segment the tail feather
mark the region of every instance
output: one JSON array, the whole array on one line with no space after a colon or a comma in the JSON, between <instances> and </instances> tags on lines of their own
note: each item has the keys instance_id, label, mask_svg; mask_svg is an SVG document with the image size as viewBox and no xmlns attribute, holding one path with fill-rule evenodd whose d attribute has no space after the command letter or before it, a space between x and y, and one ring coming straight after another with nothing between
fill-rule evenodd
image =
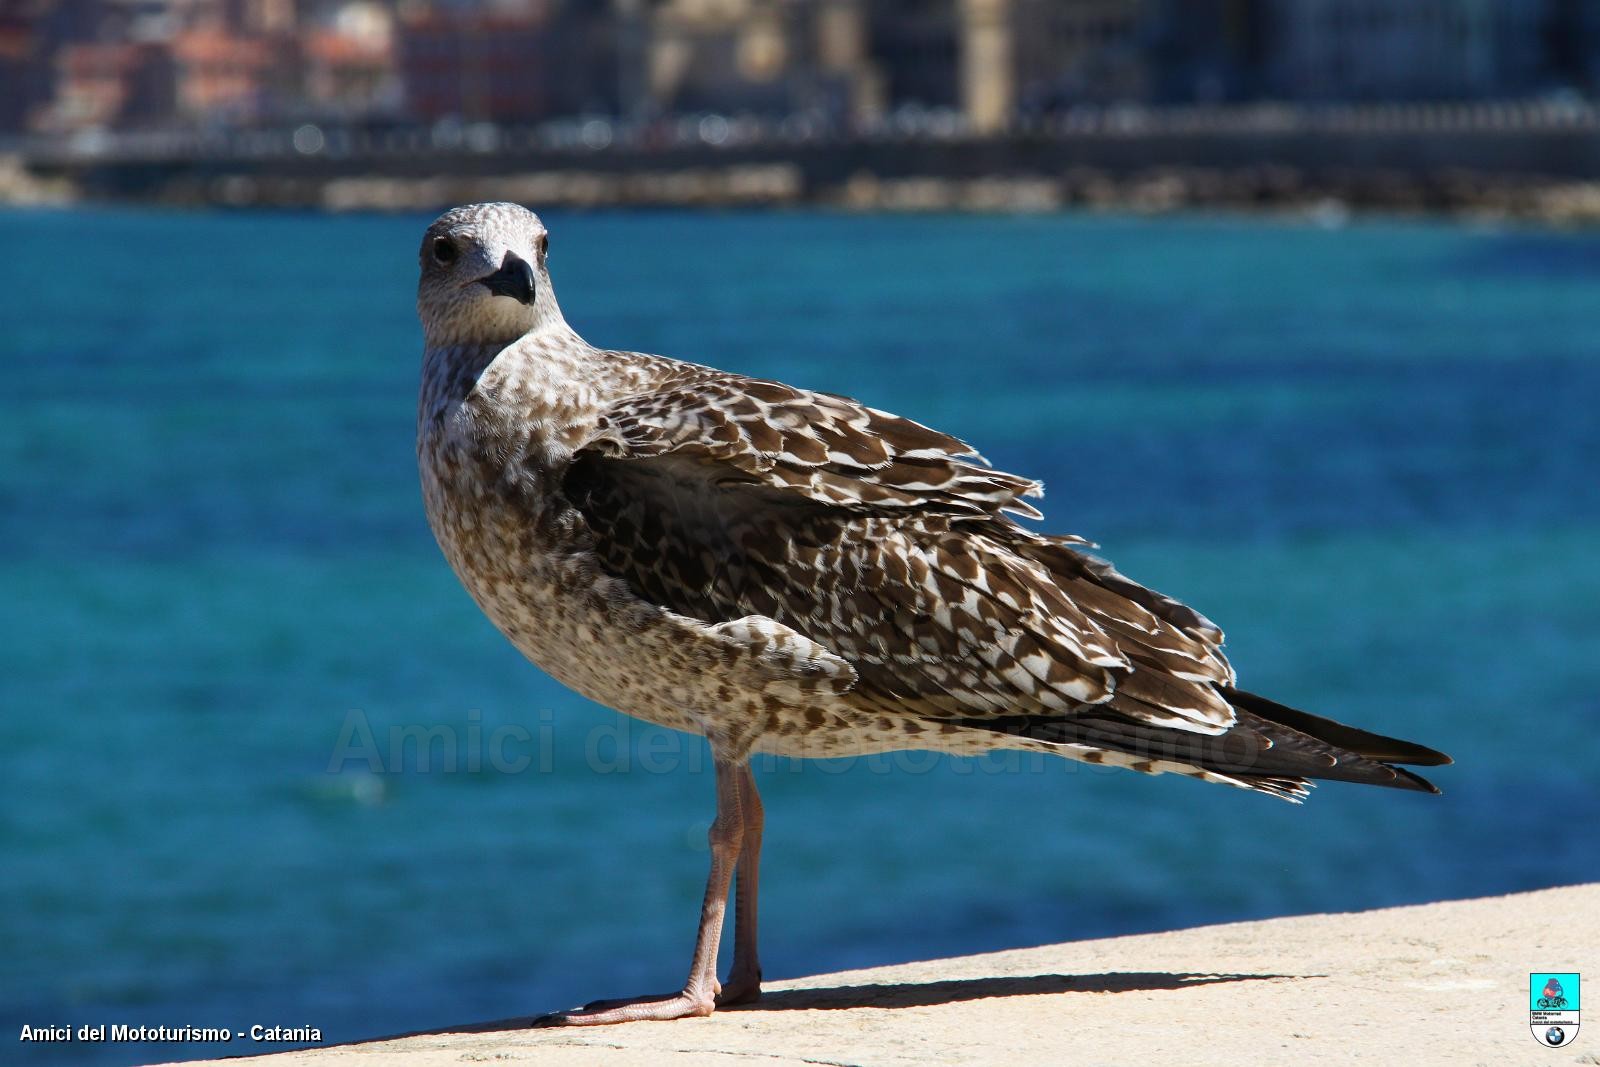
<instances>
[{"instance_id":1,"label":"tail feather","mask_svg":"<svg viewBox=\"0 0 1600 1067\"><path fill-rule=\"evenodd\" d=\"M1450 756L1421 745L1369 732L1329 719L1283 705L1252 693L1228 687L1219 687L1220 692L1235 707L1247 710L1264 719L1283 725L1373 760L1423 766L1449 765L1453 762Z\"/></svg>"},{"instance_id":2,"label":"tail feather","mask_svg":"<svg viewBox=\"0 0 1600 1067\"><path fill-rule=\"evenodd\" d=\"M1252 788L1279 795L1311 778L1435 793L1440 791L1428 780L1398 764L1433 766L1452 763L1451 758L1430 748L1364 731L1229 687L1217 687L1237 712L1237 723L1221 734L1207 735L1133 721L1109 709L1101 715L1089 710L1074 716L1019 716L963 721L961 725L1059 744L1086 745L1134 757L1133 769L1154 770L1184 765L1226 776Z\"/></svg>"}]
</instances>

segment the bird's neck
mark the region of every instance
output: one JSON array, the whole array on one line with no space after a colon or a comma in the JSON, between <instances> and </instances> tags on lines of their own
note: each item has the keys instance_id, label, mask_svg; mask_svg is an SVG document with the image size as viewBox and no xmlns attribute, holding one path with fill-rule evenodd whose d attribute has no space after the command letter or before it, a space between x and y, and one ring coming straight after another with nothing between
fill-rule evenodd
<instances>
[{"instance_id":1,"label":"bird's neck","mask_svg":"<svg viewBox=\"0 0 1600 1067\"><path fill-rule=\"evenodd\" d=\"M519 415L531 423L562 423L563 419L600 403L594 379L601 369L596 352L562 320L508 341L473 341L428 346L424 356L419 404L419 424L441 421L476 391L479 403L491 408L506 405L519 408Z\"/></svg>"},{"instance_id":2,"label":"bird's neck","mask_svg":"<svg viewBox=\"0 0 1600 1067\"><path fill-rule=\"evenodd\" d=\"M449 344L437 344L430 338L424 352L418 410L419 426L441 422L448 410L458 406L475 387L482 374L505 346L497 342L472 342Z\"/></svg>"}]
</instances>

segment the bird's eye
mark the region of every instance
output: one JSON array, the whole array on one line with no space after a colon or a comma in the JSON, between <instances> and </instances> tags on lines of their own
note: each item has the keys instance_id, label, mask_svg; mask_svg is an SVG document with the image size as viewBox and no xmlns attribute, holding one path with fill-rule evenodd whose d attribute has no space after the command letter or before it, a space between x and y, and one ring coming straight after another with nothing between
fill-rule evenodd
<instances>
[{"instance_id":1,"label":"bird's eye","mask_svg":"<svg viewBox=\"0 0 1600 1067\"><path fill-rule=\"evenodd\" d=\"M436 261L442 265L448 265L454 262L458 256L458 251L456 247L450 240L441 237L435 240L432 247L432 253Z\"/></svg>"},{"instance_id":2,"label":"bird's eye","mask_svg":"<svg viewBox=\"0 0 1600 1067\"><path fill-rule=\"evenodd\" d=\"M541 259L546 256L548 248L548 234L541 234L538 244L538 253Z\"/></svg>"}]
</instances>

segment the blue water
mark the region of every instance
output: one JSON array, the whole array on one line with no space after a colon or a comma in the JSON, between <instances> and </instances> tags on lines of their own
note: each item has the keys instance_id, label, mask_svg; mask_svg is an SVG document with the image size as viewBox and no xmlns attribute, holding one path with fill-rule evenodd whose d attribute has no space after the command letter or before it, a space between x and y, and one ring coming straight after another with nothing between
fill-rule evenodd
<instances>
[{"instance_id":1,"label":"blue water","mask_svg":"<svg viewBox=\"0 0 1600 1067\"><path fill-rule=\"evenodd\" d=\"M764 964L772 977L1196 923L1494 893L1600 878L1600 853L1580 830L1600 814L1600 415L1600 236L1383 221L1332 231L1287 222L1223 219L861 217L801 214L553 216L552 266L568 317L587 337L849 393L962 434L1002 466L1045 478L1050 525L1096 538L1125 571L1198 605L1229 630L1231 655L1250 689L1451 751L1439 798L1329 784L1304 809L1226 789L1034 760L765 765ZM411 443L419 341L410 303L420 219L91 212L2 214L0 489L0 1026L7 1060L109 1063L266 1050L272 1046L18 1046L21 1024L316 1025L329 1041L525 1014L610 995L676 987L688 962L712 798L703 750L570 696L520 659L476 612L437 553L421 517ZM454 767L349 757L352 722L386 746L392 727L442 727L463 744ZM517 774L466 761L506 728L524 730L535 765Z\"/></svg>"}]
</instances>

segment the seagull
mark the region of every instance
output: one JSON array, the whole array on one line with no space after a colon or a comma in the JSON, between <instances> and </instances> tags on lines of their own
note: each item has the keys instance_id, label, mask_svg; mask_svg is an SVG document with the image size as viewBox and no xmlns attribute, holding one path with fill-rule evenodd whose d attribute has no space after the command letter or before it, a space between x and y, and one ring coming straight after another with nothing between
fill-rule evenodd
<instances>
[{"instance_id":1,"label":"seagull","mask_svg":"<svg viewBox=\"0 0 1600 1067\"><path fill-rule=\"evenodd\" d=\"M1039 518L1040 482L994 469L958 438L845 397L647 354L594 348L565 322L550 281L546 226L521 205L494 203L452 208L427 227L421 246L417 307L424 334L417 445L425 512L442 552L482 612L534 664L581 695L641 719L708 739L715 774L716 814L709 831L710 868L690 971L678 993L599 1002L539 1019L541 1025L589 1025L698 1016L759 998L758 889L764 814L749 761L757 753L812 759L915 749L966 755L1020 749L1151 774L1172 773L1300 801L1315 778L1438 793L1428 781L1400 765L1448 765L1445 754L1288 707L1238 688L1217 626L1195 610L1123 576L1080 537L1038 534L1017 520ZM718 948L731 895L735 945L727 982L717 981Z\"/></svg>"}]
</instances>

